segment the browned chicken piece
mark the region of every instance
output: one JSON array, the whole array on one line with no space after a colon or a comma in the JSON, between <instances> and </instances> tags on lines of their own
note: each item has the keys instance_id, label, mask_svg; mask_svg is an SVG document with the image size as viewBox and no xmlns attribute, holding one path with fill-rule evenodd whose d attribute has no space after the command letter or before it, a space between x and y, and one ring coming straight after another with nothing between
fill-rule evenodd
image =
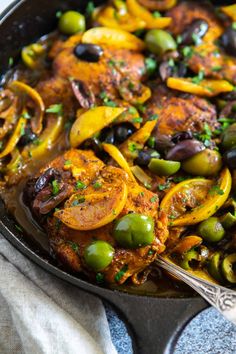
<instances>
[{"instance_id":1,"label":"browned chicken piece","mask_svg":"<svg viewBox=\"0 0 236 354\"><path fill-rule=\"evenodd\" d=\"M220 21L217 17L214 10L213 6L205 2L201 4L194 1L183 1L173 8L167 13L167 16L170 16L173 20L170 26L169 30L175 35L183 33L188 25L190 25L193 21L197 19L201 19L205 20L208 24L208 30L206 34L203 38L204 41L212 43L215 40L220 37L223 32L223 27Z\"/></svg>"},{"instance_id":2,"label":"browned chicken piece","mask_svg":"<svg viewBox=\"0 0 236 354\"><path fill-rule=\"evenodd\" d=\"M226 79L236 85L236 59L228 56L213 43L204 43L195 47L193 54L188 60L189 67L193 72L197 73L200 71L204 71L204 75L207 77L211 77L217 79Z\"/></svg>"},{"instance_id":3,"label":"browned chicken piece","mask_svg":"<svg viewBox=\"0 0 236 354\"><path fill-rule=\"evenodd\" d=\"M166 215L161 212L158 216L158 209L159 201L157 195L130 180L127 174L119 168L112 166L107 166L95 156L92 151L70 150L63 155L55 159L40 171L39 177L35 178L28 183L28 193L26 187L26 194L34 195L34 199L31 203L31 210L37 215L41 216L42 224L45 228L48 234L51 247L54 254L66 267L75 272L85 272L90 278L94 279L96 275L86 264L83 256L86 247L95 240L103 240L108 242L114 247L115 251L114 257L112 263L102 271L107 282L112 283L116 282L120 284L130 277L137 283L137 274L143 271L155 258L157 254L163 252L165 248L164 244L168 236L167 221ZM53 216L53 211L56 206L62 211L70 204L74 195L83 199L81 202L81 213L85 207L86 198L90 198L91 202L87 209L93 213L91 217L87 215L89 219L96 219L102 211L92 209L93 200L98 196L107 193L114 196L114 192L117 186L123 183L127 184L128 196L123 208L119 214L112 219L115 219L132 212L141 213L152 217L155 222L155 239L151 245L135 249L126 249L119 247L112 235L113 225L112 221L97 229L83 231L74 229L68 226L56 217L58 210ZM45 191L51 190L51 196L46 193L50 207L48 209L47 222L40 214L40 209L35 201L40 199L40 193L45 198ZM64 199L58 204L53 205L51 201L57 199L52 194L52 179L57 179L59 188L58 195L62 194L64 186L67 186L67 191L69 191ZM51 179L46 178L48 183L43 185L39 180L44 181L48 171L53 171ZM106 210L108 203L110 203L110 199L106 199L101 209ZM120 278L115 276L124 268L126 270ZM95 187L99 182L99 188ZM82 214L78 214L79 219Z\"/></svg>"},{"instance_id":4,"label":"browned chicken piece","mask_svg":"<svg viewBox=\"0 0 236 354\"><path fill-rule=\"evenodd\" d=\"M158 116L157 125L157 130L159 134L172 135L178 132L189 130L193 132L204 132L204 124L207 123L212 130L216 129L219 124L217 120L216 110L214 106L206 100L192 95L173 96L174 91L170 91L163 88L160 90L158 85L152 92L152 98L148 101L145 116L148 118L156 114Z\"/></svg>"},{"instance_id":5,"label":"browned chicken piece","mask_svg":"<svg viewBox=\"0 0 236 354\"><path fill-rule=\"evenodd\" d=\"M176 35L186 32L187 28L194 20L201 19L207 21L209 27L207 33L202 39L202 43L198 45L194 45L192 55L190 55L189 59L186 59L190 69L194 72L197 73L202 70L206 77L211 77L217 79L224 79L228 80L234 84L236 83L236 59L227 55L223 50L216 46L215 41L223 34L223 27L214 10L209 4L196 4L196 2L186 1L181 3L169 11L168 15L172 17L173 21L170 30ZM183 14L187 14L184 17Z\"/></svg>"},{"instance_id":6,"label":"browned chicken piece","mask_svg":"<svg viewBox=\"0 0 236 354\"><path fill-rule=\"evenodd\" d=\"M46 106L60 102L63 103L65 111L69 116L74 106L80 107L74 96L71 86L70 79L82 81L97 98L96 103L100 104L103 102L100 97L102 92L111 99L120 99L119 88L124 79L135 85L143 78L145 70L144 56L140 53L134 51L103 46L103 54L98 62L89 62L78 59L74 53L76 43L79 43L79 36L74 36L63 43L59 42L51 51L51 57L53 57L53 77L45 81L41 81L36 88L42 97Z\"/></svg>"}]
</instances>

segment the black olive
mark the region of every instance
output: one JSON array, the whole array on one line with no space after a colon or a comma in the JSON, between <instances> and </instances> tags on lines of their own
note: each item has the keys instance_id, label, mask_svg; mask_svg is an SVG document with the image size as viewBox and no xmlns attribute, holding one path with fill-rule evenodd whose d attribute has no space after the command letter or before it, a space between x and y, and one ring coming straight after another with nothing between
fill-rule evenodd
<instances>
[{"instance_id":1,"label":"black olive","mask_svg":"<svg viewBox=\"0 0 236 354\"><path fill-rule=\"evenodd\" d=\"M180 142L181 141L191 139L193 138L193 136L191 132L185 131L187 132L179 132L174 135L171 140L172 140L172 142L176 144Z\"/></svg>"},{"instance_id":2,"label":"black olive","mask_svg":"<svg viewBox=\"0 0 236 354\"><path fill-rule=\"evenodd\" d=\"M123 142L136 131L136 128L130 123L123 123L118 125L117 124L114 128L115 134L115 139L117 143L121 143Z\"/></svg>"},{"instance_id":3,"label":"black olive","mask_svg":"<svg viewBox=\"0 0 236 354\"><path fill-rule=\"evenodd\" d=\"M100 58L103 54L103 50L100 46L92 44L80 44L76 46L74 50L74 55L75 53L76 57L84 61L91 62L98 62Z\"/></svg>"},{"instance_id":4,"label":"black olive","mask_svg":"<svg viewBox=\"0 0 236 354\"><path fill-rule=\"evenodd\" d=\"M115 143L115 138L114 129L112 128L106 128L102 130L99 138L100 138L101 141L106 143L113 144Z\"/></svg>"},{"instance_id":5,"label":"black olive","mask_svg":"<svg viewBox=\"0 0 236 354\"><path fill-rule=\"evenodd\" d=\"M94 138L87 139L82 145L81 148L86 149L86 150L89 149L93 150L95 153L95 154L99 155L102 151L102 147L101 142L98 138L94 137Z\"/></svg>"},{"instance_id":6,"label":"black olive","mask_svg":"<svg viewBox=\"0 0 236 354\"><path fill-rule=\"evenodd\" d=\"M139 151L139 155L138 156L135 160L135 164L142 166L147 166L152 158L159 158L160 156L160 155L156 150L152 149L145 149L147 150L143 150Z\"/></svg>"},{"instance_id":7,"label":"black olive","mask_svg":"<svg viewBox=\"0 0 236 354\"><path fill-rule=\"evenodd\" d=\"M34 189L36 194L40 192L43 189L54 179L60 180L61 179L61 175L59 171L53 168L49 168L38 178L34 186Z\"/></svg>"},{"instance_id":8,"label":"black olive","mask_svg":"<svg viewBox=\"0 0 236 354\"><path fill-rule=\"evenodd\" d=\"M227 54L234 56L236 56L236 29L235 31L232 27L228 27L220 38L220 43L222 47L223 47Z\"/></svg>"},{"instance_id":9,"label":"black olive","mask_svg":"<svg viewBox=\"0 0 236 354\"><path fill-rule=\"evenodd\" d=\"M197 42L205 35L208 30L208 26L209 28L207 21L206 21L202 19L195 19L184 31L181 35L182 39L181 44L185 45L198 44Z\"/></svg>"},{"instance_id":10,"label":"black olive","mask_svg":"<svg viewBox=\"0 0 236 354\"><path fill-rule=\"evenodd\" d=\"M19 146L23 147L37 139L37 135L33 133L30 127L31 126L27 126L26 128L25 126L24 133L19 140L18 145Z\"/></svg>"},{"instance_id":11,"label":"black olive","mask_svg":"<svg viewBox=\"0 0 236 354\"><path fill-rule=\"evenodd\" d=\"M189 140L185 140L181 141L168 151L166 158L168 160L178 161L182 161L195 155L205 149L205 148L204 144L197 140L193 139L187 139Z\"/></svg>"},{"instance_id":12,"label":"black olive","mask_svg":"<svg viewBox=\"0 0 236 354\"><path fill-rule=\"evenodd\" d=\"M234 148L226 152L223 156L223 160L226 165L231 169L236 169L236 148Z\"/></svg>"}]
</instances>

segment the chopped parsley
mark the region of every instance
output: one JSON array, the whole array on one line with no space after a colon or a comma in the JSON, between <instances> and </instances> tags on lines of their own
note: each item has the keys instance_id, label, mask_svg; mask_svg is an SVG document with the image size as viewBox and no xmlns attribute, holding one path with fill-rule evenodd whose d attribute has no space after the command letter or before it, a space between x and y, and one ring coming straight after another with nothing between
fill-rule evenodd
<instances>
[{"instance_id":1,"label":"chopped parsley","mask_svg":"<svg viewBox=\"0 0 236 354\"><path fill-rule=\"evenodd\" d=\"M161 13L158 11L154 11L152 14L152 15L154 18L158 18L162 17Z\"/></svg>"},{"instance_id":2,"label":"chopped parsley","mask_svg":"<svg viewBox=\"0 0 236 354\"><path fill-rule=\"evenodd\" d=\"M217 72L221 70L222 70L222 66L219 65L217 66L212 67L212 71Z\"/></svg>"},{"instance_id":3,"label":"chopped parsley","mask_svg":"<svg viewBox=\"0 0 236 354\"><path fill-rule=\"evenodd\" d=\"M160 184L158 185L158 189L159 191L163 191L169 188L170 186L170 182L166 182L165 184Z\"/></svg>"},{"instance_id":4,"label":"chopped parsley","mask_svg":"<svg viewBox=\"0 0 236 354\"><path fill-rule=\"evenodd\" d=\"M147 119L150 121L157 120L158 118L158 114L154 114L152 115Z\"/></svg>"},{"instance_id":5,"label":"chopped parsley","mask_svg":"<svg viewBox=\"0 0 236 354\"><path fill-rule=\"evenodd\" d=\"M170 67L174 67L175 66L175 62L174 62L173 58L170 58L168 61L168 66Z\"/></svg>"},{"instance_id":6,"label":"chopped parsley","mask_svg":"<svg viewBox=\"0 0 236 354\"><path fill-rule=\"evenodd\" d=\"M182 53L184 57L190 59L193 55L194 51L192 47L188 46L186 46L182 49Z\"/></svg>"},{"instance_id":7,"label":"chopped parsley","mask_svg":"<svg viewBox=\"0 0 236 354\"><path fill-rule=\"evenodd\" d=\"M200 70L197 76L193 77L192 80L193 83L198 84L204 79L205 73L203 70Z\"/></svg>"},{"instance_id":8,"label":"chopped parsley","mask_svg":"<svg viewBox=\"0 0 236 354\"><path fill-rule=\"evenodd\" d=\"M128 145L128 148L130 152L136 152L137 151L137 147L135 143L134 142L130 142Z\"/></svg>"},{"instance_id":9,"label":"chopped parsley","mask_svg":"<svg viewBox=\"0 0 236 354\"><path fill-rule=\"evenodd\" d=\"M145 61L145 65L147 74L150 76L156 71L157 67L157 63L155 59L148 57L150 58L146 58Z\"/></svg>"},{"instance_id":10,"label":"chopped parsley","mask_svg":"<svg viewBox=\"0 0 236 354\"><path fill-rule=\"evenodd\" d=\"M104 282L104 274L103 274L99 272L99 273L96 274L96 282L99 284Z\"/></svg>"},{"instance_id":11,"label":"chopped parsley","mask_svg":"<svg viewBox=\"0 0 236 354\"><path fill-rule=\"evenodd\" d=\"M14 61L13 57L9 57L8 61L8 65L9 67L13 66L14 62Z\"/></svg>"},{"instance_id":12,"label":"chopped parsley","mask_svg":"<svg viewBox=\"0 0 236 354\"><path fill-rule=\"evenodd\" d=\"M60 18L62 15L62 11L57 11L56 14L56 18Z\"/></svg>"},{"instance_id":13,"label":"chopped parsley","mask_svg":"<svg viewBox=\"0 0 236 354\"><path fill-rule=\"evenodd\" d=\"M91 1L89 1L86 8L85 13L86 17L89 18L91 17L95 9L95 6L93 2Z\"/></svg>"},{"instance_id":14,"label":"chopped parsley","mask_svg":"<svg viewBox=\"0 0 236 354\"><path fill-rule=\"evenodd\" d=\"M106 91L102 91L99 96L102 99L105 106L113 107L117 107L117 103L111 100L110 99L107 94Z\"/></svg>"},{"instance_id":15,"label":"chopped parsley","mask_svg":"<svg viewBox=\"0 0 236 354\"><path fill-rule=\"evenodd\" d=\"M135 117L137 118L133 118L132 121L134 123L142 123L143 122L143 118L139 117Z\"/></svg>"},{"instance_id":16,"label":"chopped parsley","mask_svg":"<svg viewBox=\"0 0 236 354\"><path fill-rule=\"evenodd\" d=\"M212 132L208 124L206 123L205 122L203 129L204 129L203 133L199 134L195 134L198 139L203 142L206 147L209 147L211 144Z\"/></svg>"},{"instance_id":17,"label":"chopped parsley","mask_svg":"<svg viewBox=\"0 0 236 354\"><path fill-rule=\"evenodd\" d=\"M81 189L85 189L86 187L86 186L83 182L79 181L77 181L76 184L75 188L78 190Z\"/></svg>"},{"instance_id":18,"label":"chopped parsley","mask_svg":"<svg viewBox=\"0 0 236 354\"><path fill-rule=\"evenodd\" d=\"M182 36L180 35L179 34L176 38L176 40L177 44L181 44L183 40Z\"/></svg>"},{"instance_id":19,"label":"chopped parsley","mask_svg":"<svg viewBox=\"0 0 236 354\"><path fill-rule=\"evenodd\" d=\"M219 129L215 129L213 133L215 134L213 135L219 135L227 128L233 123L236 121L234 120L236 119L223 117L218 120L219 123L220 121L221 125Z\"/></svg>"},{"instance_id":20,"label":"chopped parsley","mask_svg":"<svg viewBox=\"0 0 236 354\"><path fill-rule=\"evenodd\" d=\"M21 124L20 131L20 136L26 135L25 134L25 128L24 124Z\"/></svg>"},{"instance_id":21,"label":"chopped parsley","mask_svg":"<svg viewBox=\"0 0 236 354\"><path fill-rule=\"evenodd\" d=\"M42 140L38 138L37 138L35 139L34 139L32 143L34 144L32 145L39 146L42 142Z\"/></svg>"},{"instance_id":22,"label":"chopped parsley","mask_svg":"<svg viewBox=\"0 0 236 354\"><path fill-rule=\"evenodd\" d=\"M72 206L79 206L77 205L81 204L85 202L85 197L79 197L72 202Z\"/></svg>"},{"instance_id":23,"label":"chopped parsley","mask_svg":"<svg viewBox=\"0 0 236 354\"><path fill-rule=\"evenodd\" d=\"M23 232L23 229L17 224L15 224L16 229L21 232Z\"/></svg>"},{"instance_id":24,"label":"chopped parsley","mask_svg":"<svg viewBox=\"0 0 236 354\"><path fill-rule=\"evenodd\" d=\"M57 180L53 180L51 184L52 186L52 193L54 196L58 194L60 190L59 184Z\"/></svg>"},{"instance_id":25,"label":"chopped parsley","mask_svg":"<svg viewBox=\"0 0 236 354\"><path fill-rule=\"evenodd\" d=\"M100 189L102 187L102 183L98 182L96 182L93 184L93 188L96 189Z\"/></svg>"},{"instance_id":26,"label":"chopped parsley","mask_svg":"<svg viewBox=\"0 0 236 354\"><path fill-rule=\"evenodd\" d=\"M147 142L147 144L150 148L154 148L155 146L155 137L150 137Z\"/></svg>"},{"instance_id":27,"label":"chopped parsley","mask_svg":"<svg viewBox=\"0 0 236 354\"><path fill-rule=\"evenodd\" d=\"M160 156L160 155L157 151L153 151L150 155L152 158L156 158L154 157L159 158Z\"/></svg>"},{"instance_id":28,"label":"chopped parsley","mask_svg":"<svg viewBox=\"0 0 236 354\"><path fill-rule=\"evenodd\" d=\"M216 194L220 195L224 195L224 191L218 186L216 186L218 185L214 186L210 189L208 193L211 195L216 195Z\"/></svg>"},{"instance_id":29,"label":"chopped parsley","mask_svg":"<svg viewBox=\"0 0 236 354\"><path fill-rule=\"evenodd\" d=\"M79 250L79 248L78 244L74 242L68 241L68 243L74 252L75 251L77 254Z\"/></svg>"},{"instance_id":30,"label":"chopped parsley","mask_svg":"<svg viewBox=\"0 0 236 354\"><path fill-rule=\"evenodd\" d=\"M139 195L142 197L144 197L144 192L140 192Z\"/></svg>"},{"instance_id":31,"label":"chopped parsley","mask_svg":"<svg viewBox=\"0 0 236 354\"><path fill-rule=\"evenodd\" d=\"M232 27L235 31L236 29L236 22L233 22L232 25Z\"/></svg>"},{"instance_id":32,"label":"chopped parsley","mask_svg":"<svg viewBox=\"0 0 236 354\"><path fill-rule=\"evenodd\" d=\"M63 106L60 102L60 104L56 104L49 106L50 107L46 109L46 113L53 113L59 115L63 115Z\"/></svg>"},{"instance_id":33,"label":"chopped parsley","mask_svg":"<svg viewBox=\"0 0 236 354\"><path fill-rule=\"evenodd\" d=\"M28 112L23 112L21 115L21 117L26 119L30 119L31 117Z\"/></svg>"},{"instance_id":34,"label":"chopped parsley","mask_svg":"<svg viewBox=\"0 0 236 354\"><path fill-rule=\"evenodd\" d=\"M153 203L157 202L158 198L158 196L152 196L154 197L150 198L150 202Z\"/></svg>"},{"instance_id":35,"label":"chopped parsley","mask_svg":"<svg viewBox=\"0 0 236 354\"><path fill-rule=\"evenodd\" d=\"M129 107L128 112L131 114L136 114L137 112L136 108L134 107Z\"/></svg>"},{"instance_id":36,"label":"chopped parsley","mask_svg":"<svg viewBox=\"0 0 236 354\"><path fill-rule=\"evenodd\" d=\"M64 163L65 166L70 166L72 164L71 161L72 160L66 160Z\"/></svg>"},{"instance_id":37,"label":"chopped parsley","mask_svg":"<svg viewBox=\"0 0 236 354\"><path fill-rule=\"evenodd\" d=\"M124 265L120 270L120 271L116 273L114 280L117 282L119 282L127 271L128 269L128 265Z\"/></svg>"}]
</instances>

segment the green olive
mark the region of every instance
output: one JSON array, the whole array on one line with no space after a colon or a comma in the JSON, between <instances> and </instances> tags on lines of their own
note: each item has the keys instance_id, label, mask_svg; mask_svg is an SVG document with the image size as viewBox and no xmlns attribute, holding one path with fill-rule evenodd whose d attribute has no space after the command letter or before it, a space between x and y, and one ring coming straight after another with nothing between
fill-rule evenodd
<instances>
[{"instance_id":1,"label":"green olive","mask_svg":"<svg viewBox=\"0 0 236 354\"><path fill-rule=\"evenodd\" d=\"M169 176L174 174L179 170L181 165L180 162L176 161L164 160L156 158L152 158L148 166L149 170L154 173L161 176Z\"/></svg>"},{"instance_id":2,"label":"green olive","mask_svg":"<svg viewBox=\"0 0 236 354\"><path fill-rule=\"evenodd\" d=\"M134 213L128 214L124 216L116 222L114 227L113 234L115 239L120 246L127 248L136 248L145 246L151 244L154 240L155 236L154 231L154 222L152 218L141 214Z\"/></svg>"},{"instance_id":3,"label":"green olive","mask_svg":"<svg viewBox=\"0 0 236 354\"><path fill-rule=\"evenodd\" d=\"M199 224L198 229L198 233L205 241L213 243L218 242L224 237L225 233L225 231L222 225L217 217L211 217Z\"/></svg>"},{"instance_id":4,"label":"green olive","mask_svg":"<svg viewBox=\"0 0 236 354\"><path fill-rule=\"evenodd\" d=\"M63 33L68 35L72 35L79 32L84 32L86 27L85 21L85 17L81 14L79 12L73 11L67 11L60 17L58 25L59 30Z\"/></svg>"},{"instance_id":5,"label":"green olive","mask_svg":"<svg viewBox=\"0 0 236 354\"><path fill-rule=\"evenodd\" d=\"M197 154L182 162L181 166L184 171L190 174L200 176L204 176L204 177L213 175L217 174L220 170L222 166L222 160L221 156L218 151L207 149L206 149L198 153Z\"/></svg>"},{"instance_id":6,"label":"green olive","mask_svg":"<svg viewBox=\"0 0 236 354\"><path fill-rule=\"evenodd\" d=\"M208 265L208 271L211 276L216 280L221 283L223 282L223 280L220 268L221 262L221 253L219 252L215 252L217 253L214 253L210 260L209 264Z\"/></svg>"},{"instance_id":7,"label":"green olive","mask_svg":"<svg viewBox=\"0 0 236 354\"><path fill-rule=\"evenodd\" d=\"M85 248L84 257L86 264L92 269L97 272L102 270L104 269L112 262L114 254L114 248L108 243L104 241L98 240L99 241L95 241Z\"/></svg>"},{"instance_id":8,"label":"green olive","mask_svg":"<svg viewBox=\"0 0 236 354\"><path fill-rule=\"evenodd\" d=\"M230 149L236 146L236 123L234 123L227 128L222 135L222 147L226 150Z\"/></svg>"},{"instance_id":9,"label":"green olive","mask_svg":"<svg viewBox=\"0 0 236 354\"><path fill-rule=\"evenodd\" d=\"M233 253L224 258L224 259L222 262L222 272L227 281L234 284L236 283L236 267L235 269L236 263L236 253Z\"/></svg>"},{"instance_id":10,"label":"green olive","mask_svg":"<svg viewBox=\"0 0 236 354\"><path fill-rule=\"evenodd\" d=\"M225 229L229 229L230 228L236 224L236 216L229 212L227 213L220 218L220 220L222 224Z\"/></svg>"},{"instance_id":11,"label":"green olive","mask_svg":"<svg viewBox=\"0 0 236 354\"><path fill-rule=\"evenodd\" d=\"M177 49L177 45L174 39L169 32L159 29L154 29L148 31L145 37L145 41L148 49L153 53L157 55L161 55L168 51L172 51Z\"/></svg>"},{"instance_id":12,"label":"green olive","mask_svg":"<svg viewBox=\"0 0 236 354\"><path fill-rule=\"evenodd\" d=\"M181 263L180 264L181 267L186 270L189 270L193 268L191 263L194 261L199 261L199 253L192 249L185 254L183 259Z\"/></svg>"}]
</instances>

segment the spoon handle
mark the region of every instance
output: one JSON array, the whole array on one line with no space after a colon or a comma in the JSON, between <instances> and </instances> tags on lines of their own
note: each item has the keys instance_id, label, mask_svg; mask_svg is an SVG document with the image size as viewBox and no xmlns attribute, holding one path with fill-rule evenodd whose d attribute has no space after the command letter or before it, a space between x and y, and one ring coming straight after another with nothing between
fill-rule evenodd
<instances>
[{"instance_id":1,"label":"spoon handle","mask_svg":"<svg viewBox=\"0 0 236 354\"><path fill-rule=\"evenodd\" d=\"M156 261L157 265L171 273L173 275L177 276L178 278L186 283L202 296L202 297L219 311L226 318L235 324L236 324L236 291L234 291L207 281L197 277L186 271L180 267L159 256Z\"/></svg>"}]
</instances>

